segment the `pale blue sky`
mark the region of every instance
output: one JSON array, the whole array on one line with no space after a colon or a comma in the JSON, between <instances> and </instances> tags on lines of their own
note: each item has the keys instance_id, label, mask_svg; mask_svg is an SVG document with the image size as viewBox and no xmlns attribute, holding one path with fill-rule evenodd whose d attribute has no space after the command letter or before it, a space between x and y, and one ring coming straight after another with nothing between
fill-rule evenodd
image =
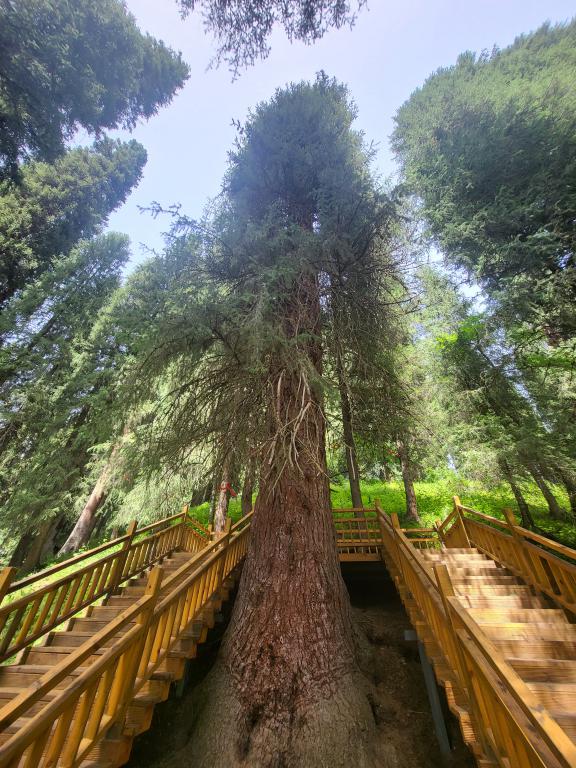
<instances>
[{"instance_id":1,"label":"pale blue sky","mask_svg":"<svg viewBox=\"0 0 576 768\"><path fill-rule=\"evenodd\" d=\"M226 69L206 70L215 49L212 40L204 34L200 20L194 16L182 22L173 0L125 0L141 27L181 52L191 68L191 77L169 106L148 122L138 126L132 133L149 151L143 180L122 208L111 215L109 227L130 235L134 264L143 258L141 244L160 249L166 222L138 212L138 208L155 200L166 206L180 202L187 215L199 217L208 199L218 193L235 133L230 121L245 118L249 109L288 82L313 78L320 68L348 85L360 112L356 126L364 131L368 140L378 143L377 168L385 177L395 172L395 164L388 145L396 110L434 69L452 64L464 50L479 51L509 44L519 34L533 30L545 21L568 21L575 13L574 0L371 0L352 30L331 31L315 46L290 45L279 30L273 37L271 56L245 72L234 83Z\"/></svg>"}]
</instances>

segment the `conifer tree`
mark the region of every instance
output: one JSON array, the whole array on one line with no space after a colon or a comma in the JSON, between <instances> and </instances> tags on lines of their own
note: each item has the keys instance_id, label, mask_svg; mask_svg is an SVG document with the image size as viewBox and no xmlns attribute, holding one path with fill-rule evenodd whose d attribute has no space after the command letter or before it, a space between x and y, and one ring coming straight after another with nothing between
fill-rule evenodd
<instances>
[{"instance_id":1,"label":"conifer tree","mask_svg":"<svg viewBox=\"0 0 576 768\"><path fill-rule=\"evenodd\" d=\"M190 744L200 766L236 765L241 758L254 766L272 766L280 753L295 764L322 765L335 755L363 760L369 747L358 734L370 732L373 715L358 680L349 601L340 574L331 514L326 460L324 403L332 333L330 305L336 298L342 311L349 308L358 321L341 330L344 348L353 348L378 329L371 324L395 275L389 247L396 214L387 196L378 189L369 171L370 156L352 125L354 114L344 87L321 75L314 84L294 84L254 111L241 133L225 181L221 206L209 230L180 219L169 253L173 263L180 259L177 279L168 281L173 290L152 336L142 335L136 357L147 361L143 369L149 392L153 375L161 377L170 394L157 409L152 430L154 450L176 465L195 444L251 442L260 470L250 545L229 631L208 691L207 704ZM224 738L213 740L203 724L215 717L228 723ZM127 295L128 307L137 301Z\"/></svg>"}]
</instances>

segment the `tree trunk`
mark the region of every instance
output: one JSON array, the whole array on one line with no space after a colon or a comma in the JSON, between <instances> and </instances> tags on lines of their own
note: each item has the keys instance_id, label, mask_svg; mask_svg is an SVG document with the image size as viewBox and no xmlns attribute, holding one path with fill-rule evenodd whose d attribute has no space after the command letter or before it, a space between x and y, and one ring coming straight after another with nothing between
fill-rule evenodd
<instances>
[{"instance_id":1,"label":"tree trunk","mask_svg":"<svg viewBox=\"0 0 576 768\"><path fill-rule=\"evenodd\" d=\"M195 507L203 503L211 501L212 493L212 483L206 483L206 484L195 489L193 492L189 502L190 507Z\"/></svg>"},{"instance_id":2,"label":"tree trunk","mask_svg":"<svg viewBox=\"0 0 576 768\"><path fill-rule=\"evenodd\" d=\"M345 379L339 351L337 354L337 369L341 408L346 459L352 504L353 508L360 509L363 507L360 484L359 468L358 466L356 446L353 431L352 412L348 388Z\"/></svg>"},{"instance_id":3,"label":"tree trunk","mask_svg":"<svg viewBox=\"0 0 576 768\"><path fill-rule=\"evenodd\" d=\"M519 487L516 482L512 471L508 462L504 459L500 459L499 463L501 470L513 493L520 513L522 526L526 528L533 529L536 527L528 505Z\"/></svg>"},{"instance_id":4,"label":"tree trunk","mask_svg":"<svg viewBox=\"0 0 576 768\"><path fill-rule=\"evenodd\" d=\"M247 464L241 496L241 510L243 518L252 511L252 499L254 486L255 468L256 470L254 458L250 458Z\"/></svg>"},{"instance_id":5,"label":"tree trunk","mask_svg":"<svg viewBox=\"0 0 576 768\"><path fill-rule=\"evenodd\" d=\"M9 565L13 567L20 567L24 561L28 552L31 547L34 540L34 534L30 531L26 531L20 538L9 560Z\"/></svg>"},{"instance_id":6,"label":"tree trunk","mask_svg":"<svg viewBox=\"0 0 576 768\"><path fill-rule=\"evenodd\" d=\"M54 554L52 548L54 535L60 521L61 515L52 519L41 522L38 526L36 531L29 531L23 535L10 560L10 565L16 566L21 569L21 574L27 573L36 569L41 566L45 559L49 559Z\"/></svg>"},{"instance_id":7,"label":"tree trunk","mask_svg":"<svg viewBox=\"0 0 576 768\"><path fill-rule=\"evenodd\" d=\"M421 521L418 512L417 502L412 475L412 469L408 452L405 442L399 437L397 444L398 455L400 462L406 498L406 510L408 519L421 525Z\"/></svg>"},{"instance_id":8,"label":"tree trunk","mask_svg":"<svg viewBox=\"0 0 576 768\"><path fill-rule=\"evenodd\" d=\"M225 528L228 509L230 482L231 477L228 458L224 463L221 476L221 480L218 493L214 516L214 532L221 533Z\"/></svg>"},{"instance_id":9,"label":"tree trunk","mask_svg":"<svg viewBox=\"0 0 576 768\"><path fill-rule=\"evenodd\" d=\"M547 503L549 511L550 517L555 520L561 520L565 519L565 515L558 502L545 480L539 468L530 462L526 465Z\"/></svg>"},{"instance_id":10,"label":"tree trunk","mask_svg":"<svg viewBox=\"0 0 576 768\"><path fill-rule=\"evenodd\" d=\"M231 621L208 692L208 703L194 729L189 757L196 768L319 766L343 763L343 755L364 766L366 738L375 726L367 699L357 683L350 604L340 572L330 501L324 441L325 422L319 395L309 384L306 366L286 368L281 360L270 372L268 439L263 447L259 493L252 520L250 542ZM302 278L294 314L286 319L288 339L299 333L318 339L320 309L317 282L311 277ZM318 340L300 342L312 363L320 373L321 349ZM228 725L219 739L214 739L208 726L216 717Z\"/></svg>"},{"instance_id":11,"label":"tree trunk","mask_svg":"<svg viewBox=\"0 0 576 768\"><path fill-rule=\"evenodd\" d=\"M572 516L576 520L576 479L572 471L562 469L558 467L557 472L562 482L566 489L568 495Z\"/></svg>"},{"instance_id":12,"label":"tree trunk","mask_svg":"<svg viewBox=\"0 0 576 768\"><path fill-rule=\"evenodd\" d=\"M109 466L107 465L95 485L72 531L58 553L59 556L72 553L76 551L81 547L88 543L93 530L96 524L98 510L105 499L107 494L107 485L109 477Z\"/></svg>"},{"instance_id":13,"label":"tree trunk","mask_svg":"<svg viewBox=\"0 0 576 768\"><path fill-rule=\"evenodd\" d=\"M53 551L50 551L50 546L53 541L54 534L59 522L59 517L41 523L32 545L27 554L22 564L22 572L24 573L38 569L45 561L46 555L53 555Z\"/></svg>"}]
</instances>

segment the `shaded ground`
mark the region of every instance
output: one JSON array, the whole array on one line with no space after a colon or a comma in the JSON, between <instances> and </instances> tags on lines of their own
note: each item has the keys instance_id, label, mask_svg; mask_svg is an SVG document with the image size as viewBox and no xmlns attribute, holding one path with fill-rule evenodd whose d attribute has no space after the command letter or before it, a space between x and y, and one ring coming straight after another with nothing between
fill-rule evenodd
<instances>
[{"instance_id":1,"label":"shaded ground","mask_svg":"<svg viewBox=\"0 0 576 768\"><path fill-rule=\"evenodd\" d=\"M376 564L346 564L343 569L358 626L367 637L361 662L365 672L374 684L372 706L380 737L391 762L399 768L433 768L444 765L436 740L416 644L404 641L404 631L411 628L398 596L383 566ZM228 617L224 614L223 619L211 632L206 643L198 648L198 658L192 661L186 692L182 698L176 698L173 691L170 700L156 707L151 728L135 740L128 768L155 768L169 756L184 748L189 739L195 704L195 688L211 668L215 660ZM462 743L457 724L449 719L450 736L455 750L452 768L474 768L475 762ZM232 600L227 603L227 612L232 604Z\"/></svg>"},{"instance_id":2,"label":"shaded ground","mask_svg":"<svg viewBox=\"0 0 576 768\"><path fill-rule=\"evenodd\" d=\"M380 563L343 564L343 572L350 595L357 623L369 641L367 658L361 660L364 672L373 682L375 690L372 706L381 741L394 753L398 768L433 768L444 765L435 735L431 712L416 643L404 641L404 632L412 628L395 589L384 567ZM457 723L446 710L446 720L450 739L454 752L450 764L451 768L474 768L476 763L462 741Z\"/></svg>"}]
</instances>

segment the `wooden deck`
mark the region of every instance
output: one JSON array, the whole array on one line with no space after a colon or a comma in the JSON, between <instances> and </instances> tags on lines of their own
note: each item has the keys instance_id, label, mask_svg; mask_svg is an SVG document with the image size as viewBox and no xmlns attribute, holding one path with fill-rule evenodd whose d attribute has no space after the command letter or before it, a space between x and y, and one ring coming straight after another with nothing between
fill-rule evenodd
<instances>
[{"instance_id":1,"label":"wooden deck","mask_svg":"<svg viewBox=\"0 0 576 768\"><path fill-rule=\"evenodd\" d=\"M247 549L251 516L245 518L217 538L185 512L138 531L133 525L123 537L19 582L13 582L14 568L0 573L0 712L0 768L115 768L127 762L134 737L150 727L154 706L168 696L171 683L182 677L187 659L192 659L234 583ZM396 514L386 515L381 508L334 510L335 535L341 562L383 561L389 570L469 746L480 768L576 768L576 552L518 527L509 512L504 521L474 512L455 499L454 512L434 529L401 529Z\"/></svg>"}]
</instances>

